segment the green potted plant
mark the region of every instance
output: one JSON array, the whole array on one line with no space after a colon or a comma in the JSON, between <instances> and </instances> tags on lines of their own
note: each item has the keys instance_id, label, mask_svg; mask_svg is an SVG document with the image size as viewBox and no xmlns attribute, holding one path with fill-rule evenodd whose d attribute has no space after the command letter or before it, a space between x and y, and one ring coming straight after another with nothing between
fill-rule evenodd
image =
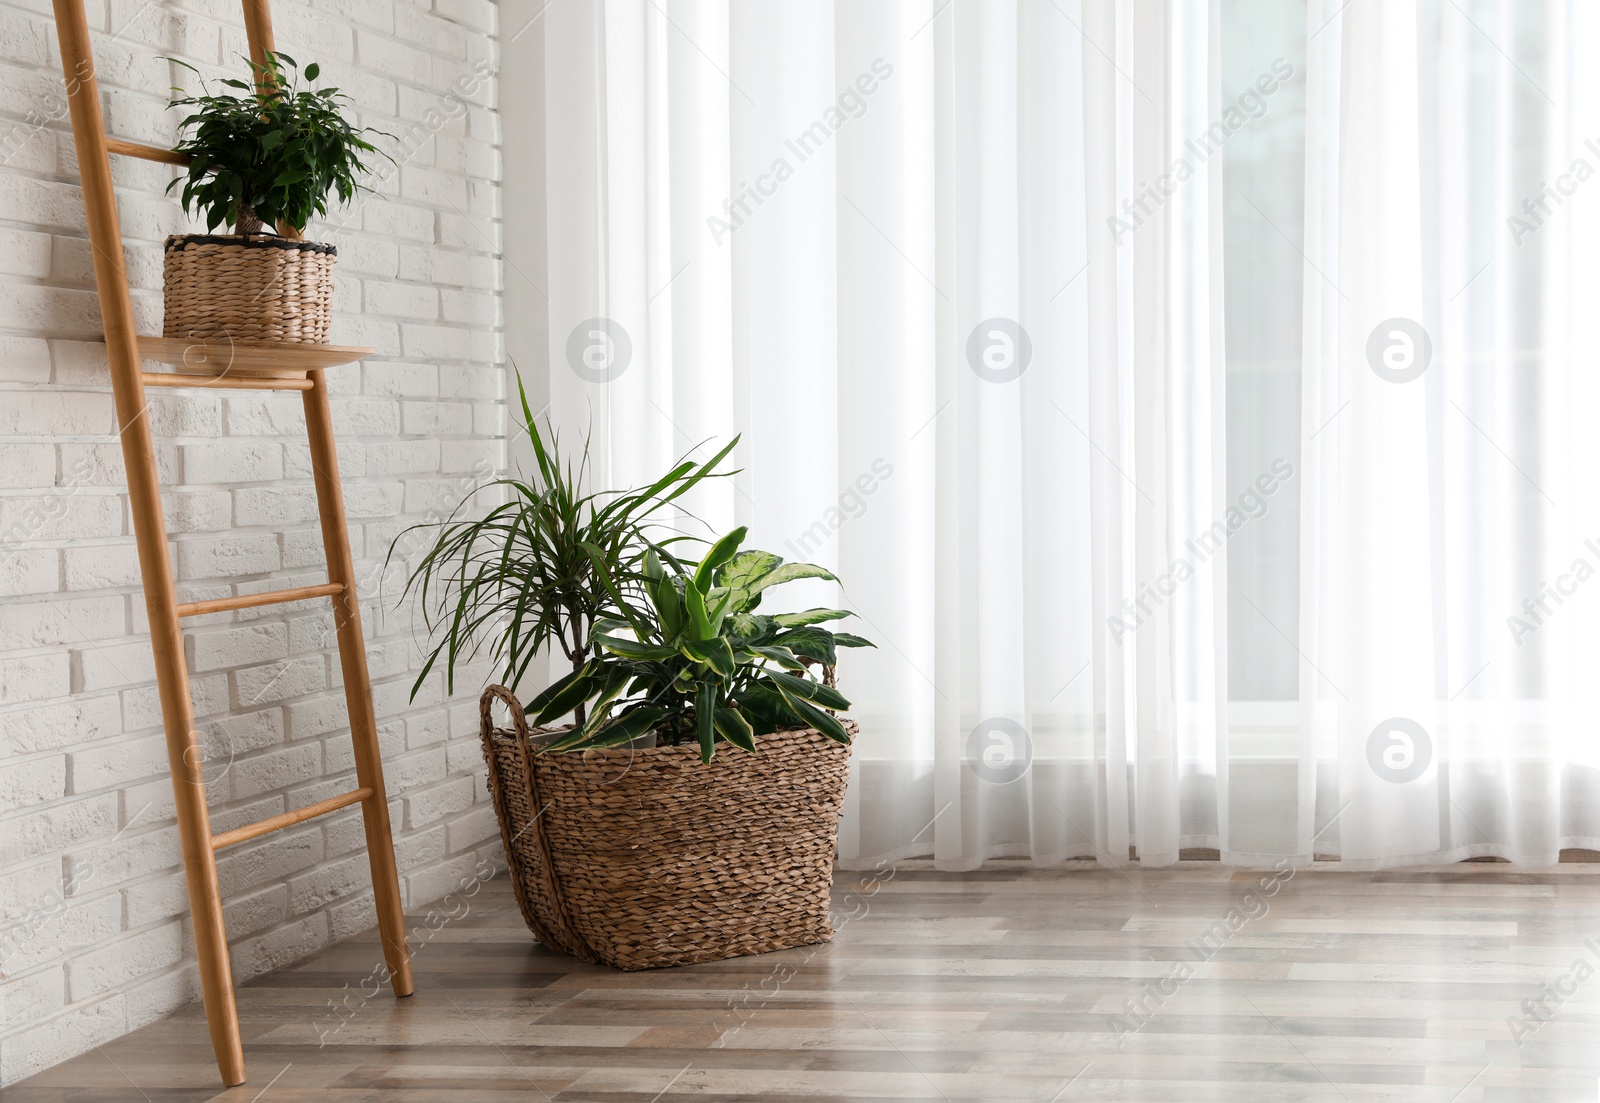
<instances>
[{"instance_id":1,"label":"green potted plant","mask_svg":"<svg viewBox=\"0 0 1600 1103\"><path fill-rule=\"evenodd\" d=\"M410 575L434 638L422 679L442 660L450 683L455 665L488 647L508 685L515 686L535 655L555 650L572 668L523 706L511 689L493 684L481 696L484 752L516 896L531 931L550 948L629 969L692 963L828 940L828 894L855 724L836 715L850 705L833 683L838 649L870 643L823 626L852 614L832 607L789 613L763 611L761 603L778 585L801 578L835 580L824 568L741 547L747 532L738 528L691 558L681 534L657 540L653 514L716 471L732 444L704 465L685 461L646 488L615 494L582 491L583 462L567 463L536 428L524 395L523 408L539 470L535 480L500 480L511 499L474 519L460 512L433 526L434 540ZM512 714L509 728L493 718L497 701Z\"/></svg>"},{"instance_id":2,"label":"green potted plant","mask_svg":"<svg viewBox=\"0 0 1600 1103\"><path fill-rule=\"evenodd\" d=\"M743 526L721 538L698 563L684 564L652 547L644 552L644 574L637 581L649 604L643 606L622 592L619 574L597 549L589 552L621 615L594 622L595 657L539 694L527 707L534 725L543 725L586 707L589 715L549 744L550 752L610 747L651 732L660 746L696 745L703 764L711 764L720 741L754 753L757 736L809 727L845 745L851 741L845 726L829 711L849 708L849 702L834 688L832 675L839 646L872 646L861 637L820 627L825 622L853 615L842 609L818 608L792 613L763 614L756 611L766 590L800 578L837 579L813 564L787 563L772 552L739 549L748 531Z\"/></svg>"},{"instance_id":3,"label":"green potted plant","mask_svg":"<svg viewBox=\"0 0 1600 1103\"><path fill-rule=\"evenodd\" d=\"M207 233L169 236L164 248L165 337L225 338L246 342L324 343L330 323L335 246L303 240L309 219L327 214L330 196L347 203L363 188L358 178L370 170L365 156L380 153L365 135L381 132L353 127L342 114L347 99L337 88L303 89L299 65L289 55L268 53L264 65L252 64L254 84L231 78L220 82L239 94L213 94L202 80L201 95L176 95L168 106L191 109L180 125L186 134L173 151L188 158L187 173L173 180L168 189L182 185L181 200L186 211L204 218ZM318 79L320 66L311 62L302 72L307 83Z\"/></svg>"}]
</instances>

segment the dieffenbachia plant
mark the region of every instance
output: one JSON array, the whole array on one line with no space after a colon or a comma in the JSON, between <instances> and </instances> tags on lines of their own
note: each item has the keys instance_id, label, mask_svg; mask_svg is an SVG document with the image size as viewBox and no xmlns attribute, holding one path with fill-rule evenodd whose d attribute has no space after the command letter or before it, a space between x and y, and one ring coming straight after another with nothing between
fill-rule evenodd
<instances>
[{"instance_id":1,"label":"dieffenbachia plant","mask_svg":"<svg viewBox=\"0 0 1600 1103\"><path fill-rule=\"evenodd\" d=\"M765 592L780 584L805 577L837 581L830 572L813 564L789 563L769 551L739 550L747 531L741 527L721 538L698 563L682 563L663 549L645 553L642 583L645 601L634 601L619 583L611 592L619 615L595 622L595 657L539 694L526 708L535 725L545 725L582 707L585 719L543 748L548 752L620 745L654 731L664 745L698 742L703 763L712 761L719 741L753 752L758 736L787 729L813 728L842 743L851 737L834 713L850 703L831 683L838 647L874 646L861 637L822 626L854 614L829 607L773 615L757 611ZM601 578L618 580L603 548L587 548Z\"/></svg>"}]
</instances>

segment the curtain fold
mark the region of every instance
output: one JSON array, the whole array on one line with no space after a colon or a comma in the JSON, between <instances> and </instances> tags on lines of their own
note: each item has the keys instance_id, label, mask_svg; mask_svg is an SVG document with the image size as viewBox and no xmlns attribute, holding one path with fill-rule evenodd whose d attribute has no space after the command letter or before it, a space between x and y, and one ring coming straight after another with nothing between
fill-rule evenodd
<instances>
[{"instance_id":1,"label":"curtain fold","mask_svg":"<svg viewBox=\"0 0 1600 1103\"><path fill-rule=\"evenodd\" d=\"M1313 5L1309 21L1328 28L1312 59L1308 128L1326 139L1308 158L1304 487L1301 539L1301 813L1315 788L1314 850L1358 869L1493 856L1528 865L1554 864L1565 847L1593 848L1600 823L1600 778L1595 774L1594 663L1600 611L1580 590L1600 562L1588 541L1596 527L1593 360L1595 269L1585 238L1596 215L1577 187L1596 167L1596 82L1569 61L1598 31L1588 6L1353 2Z\"/></svg>"}]
</instances>

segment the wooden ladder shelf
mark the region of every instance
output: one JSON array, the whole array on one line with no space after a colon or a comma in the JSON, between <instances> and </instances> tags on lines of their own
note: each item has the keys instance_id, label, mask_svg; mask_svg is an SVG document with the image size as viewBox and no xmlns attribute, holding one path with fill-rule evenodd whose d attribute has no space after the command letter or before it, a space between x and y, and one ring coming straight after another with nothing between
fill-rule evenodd
<instances>
[{"instance_id":1,"label":"wooden ladder shelf","mask_svg":"<svg viewBox=\"0 0 1600 1103\"><path fill-rule=\"evenodd\" d=\"M245 1069L215 858L216 850L358 803L362 810L382 946L395 996L411 994L412 980L359 607L324 368L361 359L373 350L321 345L238 345L141 336L136 333L109 160L111 153L182 165L187 159L168 150L106 137L83 0L53 0L70 108L147 609L207 1020L222 1080L230 1087L245 1082ZM329 581L321 585L180 604L170 563L147 399L147 388L298 390L303 399ZM217 835L211 831L179 618L313 598L328 598L332 603L356 765L357 786L353 791ZM241 0L251 56L259 64L274 47L267 0ZM143 359L174 364L179 373L145 373Z\"/></svg>"}]
</instances>

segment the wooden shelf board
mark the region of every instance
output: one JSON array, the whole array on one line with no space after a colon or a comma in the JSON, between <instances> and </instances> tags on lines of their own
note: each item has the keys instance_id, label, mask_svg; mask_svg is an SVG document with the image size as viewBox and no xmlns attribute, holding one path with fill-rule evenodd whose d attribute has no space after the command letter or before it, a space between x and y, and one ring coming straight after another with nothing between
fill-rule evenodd
<instances>
[{"instance_id":1,"label":"wooden shelf board","mask_svg":"<svg viewBox=\"0 0 1600 1103\"><path fill-rule=\"evenodd\" d=\"M304 375L307 371L332 367L361 360L375 353L373 348L319 344L234 342L227 339L199 339L140 336L138 340L141 358L173 365L179 372L201 375L248 375L286 378Z\"/></svg>"}]
</instances>

